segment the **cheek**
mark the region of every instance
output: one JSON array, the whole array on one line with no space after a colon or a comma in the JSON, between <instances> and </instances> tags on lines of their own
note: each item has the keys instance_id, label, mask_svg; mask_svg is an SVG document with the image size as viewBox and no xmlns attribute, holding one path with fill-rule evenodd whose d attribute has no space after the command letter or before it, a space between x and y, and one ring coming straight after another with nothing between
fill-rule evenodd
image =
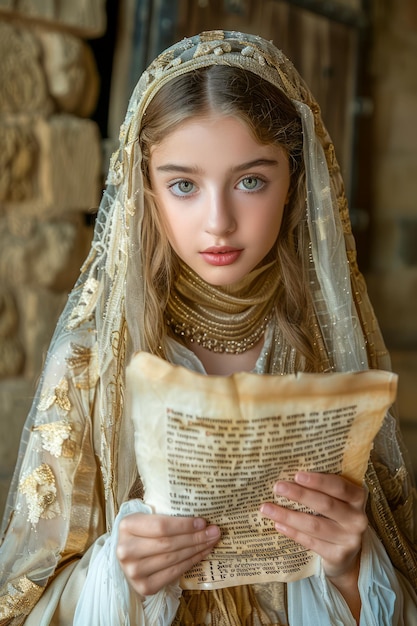
<instances>
[{"instance_id":1,"label":"cheek","mask_svg":"<svg viewBox=\"0 0 417 626\"><path fill-rule=\"evenodd\" d=\"M165 207L165 210L160 210L161 222L162 227L171 246L177 254L180 254L185 244L189 243L193 236L192 228L184 212L180 211L171 211Z\"/></svg>"},{"instance_id":2,"label":"cheek","mask_svg":"<svg viewBox=\"0 0 417 626\"><path fill-rule=\"evenodd\" d=\"M278 237L281 227L283 219L283 215L284 209L274 206L263 221L262 225L259 224L258 229L262 231L263 237L268 241L274 243Z\"/></svg>"},{"instance_id":3,"label":"cheek","mask_svg":"<svg viewBox=\"0 0 417 626\"><path fill-rule=\"evenodd\" d=\"M160 223L162 228L163 228L169 239L171 239L175 231L176 218L167 200L162 193L156 193L155 195L156 205Z\"/></svg>"}]
</instances>

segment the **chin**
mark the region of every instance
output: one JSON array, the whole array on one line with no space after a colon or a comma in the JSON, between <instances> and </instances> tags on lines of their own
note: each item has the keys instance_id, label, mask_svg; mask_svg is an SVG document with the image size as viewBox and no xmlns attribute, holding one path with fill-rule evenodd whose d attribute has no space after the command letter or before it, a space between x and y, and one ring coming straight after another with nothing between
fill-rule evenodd
<instances>
[{"instance_id":1,"label":"chin","mask_svg":"<svg viewBox=\"0 0 417 626\"><path fill-rule=\"evenodd\" d=\"M247 276L247 272L243 273L239 272L240 273L223 272L223 275L212 276L214 274L199 274L202 279L207 283L213 286L220 287L225 287L234 285L239 282Z\"/></svg>"}]
</instances>

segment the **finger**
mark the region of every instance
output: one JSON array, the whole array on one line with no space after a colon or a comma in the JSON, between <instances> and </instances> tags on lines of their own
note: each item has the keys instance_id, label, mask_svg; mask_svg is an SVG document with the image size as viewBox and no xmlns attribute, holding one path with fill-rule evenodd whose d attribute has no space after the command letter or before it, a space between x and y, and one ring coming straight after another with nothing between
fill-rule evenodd
<instances>
[{"instance_id":1,"label":"finger","mask_svg":"<svg viewBox=\"0 0 417 626\"><path fill-rule=\"evenodd\" d=\"M213 543L208 546L205 543L204 547L198 546L191 546L181 549L164 553L156 554L137 560L133 560L130 564L129 572L132 577L145 578L166 570L170 571L181 564L197 558L199 561L199 555L211 552L214 547Z\"/></svg>"},{"instance_id":2,"label":"finger","mask_svg":"<svg viewBox=\"0 0 417 626\"><path fill-rule=\"evenodd\" d=\"M306 547L311 547L311 541L316 539L321 541L324 540L331 543L337 543L343 540L347 531L334 521L324 517L320 516L293 510L270 503L264 503L261 507L260 512L273 521L276 529L287 536L296 540ZM310 538L307 541L304 537Z\"/></svg>"},{"instance_id":3,"label":"finger","mask_svg":"<svg viewBox=\"0 0 417 626\"><path fill-rule=\"evenodd\" d=\"M157 536L141 536L129 534L125 535L119 535L119 540L117 548L117 555L120 561L135 560L147 558L162 554L167 554L186 549L193 551L201 551L211 547L220 539L220 530L218 526L210 525L203 530L181 535Z\"/></svg>"},{"instance_id":4,"label":"finger","mask_svg":"<svg viewBox=\"0 0 417 626\"><path fill-rule=\"evenodd\" d=\"M294 482L279 482L274 485L274 493L279 497L283 497L306 507L318 514L329 518L344 526L348 520L351 524L361 519L364 515L367 493L365 489L347 481L341 477L335 476L331 476L331 478L338 478L340 483L339 488L335 489L333 480L321 480L321 474L319 480L312 481L313 485L311 488L309 483L298 484ZM332 495L336 492L342 498ZM286 505L282 501L278 503ZM317 490L313 487L320 487Z\"/></svg>"},{"instance_id":5,"label":"finger","mask_svg":"<svg viewBox=\"0 0 417 626\"><path fill-rule=\"evenodd\" d=\"M362 541L362 533L358 532L353 533L347 528L342 528L336 523L325 518L305 513L287 510L271 503L267 503L261 506L261 512L274 521L275 529L307 549L311 550L318 554L325 560L332 563L343 563L350 562L352 554L357 554L360 549Z\"/></svg>"},{"instance_id":6,"label":"finger","mask_svg":"<svg viewBox=\"0 0 417 626\"><path fill-rule=\"evenodd\" d=\"M184 560L173 564L162 570L156 571L143 576L143 572L138 576L129 574L131 584L136 591L142 596L153 595L163 587L180 579L183 574L191 569L195 565L210 554L211 548L193 554Z\"/></svg>"},{"instance_id":7,"label":"finger","mask_svg":"<svg viewBox=\"0 0 417 626\"><path fill-rule=\"evenodd\" d=\"M197 517L178 517L174 516L153 514L151 515L139 513L125 516L120 522L119 529L120 533L127 533L141 537L157 537L166 536L166 537L186 534L206 529L207 523L203 518Z\"/></svg>"},{"instance_id":8,"label":"finger","mask_svg":"<svg viewBox=\"0 0 417 626\"><path fill-rule=\"evenodd\" d=\"M356 484L341 475L309 472L300 472L295 475L295 483L307 487L312 490L324 493L343 502L347 502L351 505L361 507L366 493L362 485Z\"/></svg>"}]
</instances>

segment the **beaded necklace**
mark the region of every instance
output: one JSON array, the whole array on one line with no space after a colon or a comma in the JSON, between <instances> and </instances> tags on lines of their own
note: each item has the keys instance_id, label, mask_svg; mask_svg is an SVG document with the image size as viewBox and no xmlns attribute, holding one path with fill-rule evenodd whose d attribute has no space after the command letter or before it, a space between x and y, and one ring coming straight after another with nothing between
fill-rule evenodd
<instances>
[{"instance_id":1,"label":"beaded necklace","mask_svg":"<svg viewBox=\"0 0 417 626\"><path fill-rule=\"evenodd\" d=\"M274 304L279 282L279 269L275 261L254 270L238 283L231 286L214 286L207 283L185 264L180 264L180 272L171 292L165 312L165 319L173 333L212 351L238 354L246 351L255 345L262 336L273 313Z\"/></svg>"}]
</instances>

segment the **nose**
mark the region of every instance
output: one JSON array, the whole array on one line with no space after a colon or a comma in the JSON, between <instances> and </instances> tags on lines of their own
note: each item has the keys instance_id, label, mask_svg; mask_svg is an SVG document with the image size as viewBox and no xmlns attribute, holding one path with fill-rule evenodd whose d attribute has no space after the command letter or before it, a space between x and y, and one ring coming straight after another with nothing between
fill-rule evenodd
<instances>
[{"instance_id":1,"label":"nose","mask_svg":"<svg viewBox=\"0 0 417 626\"><path fill-rule=\"evenodd\" d=\"M207 200L206 226L205 231L213 235L220 236L233 232L236 228L237 224L235 219L232 200L227 193L220 191L213 191L209 196Z\"/></svg>"}]
</instances>

